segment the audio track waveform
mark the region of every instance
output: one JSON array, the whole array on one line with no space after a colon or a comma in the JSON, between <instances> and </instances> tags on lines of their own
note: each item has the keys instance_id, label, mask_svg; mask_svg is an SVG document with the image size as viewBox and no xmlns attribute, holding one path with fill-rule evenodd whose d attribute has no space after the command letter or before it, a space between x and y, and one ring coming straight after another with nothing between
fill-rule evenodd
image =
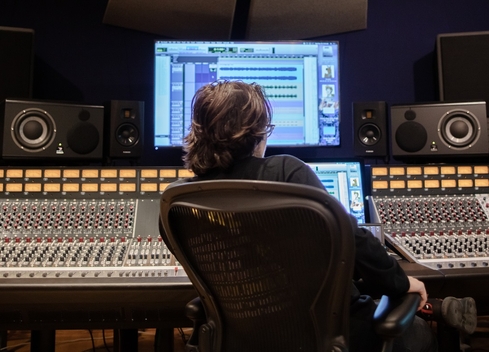
<instances>
[{"instance_id":1,"label":"audio track waveform","mask_svg":"<svg viewBox=\"0 0 489 352\"><path fill-rule=\"evenodd\" d=\"M298 86L296 85L261 85L263 89L294 89L292 90L298 89Z\"/></svg>"},{"instance_id":2,"label":"audio track waveform","mask_svg":"<svg viewBox=\"0 0 489 352\"><path fill-rule=\"evenodd\" d=\"M221 76L220 79L227 80L241 80L245 81L250 80L278 80L287 81L291 80L296 81L299 79L295 76Z\"/></svg>"},{"instance_id":3,"label":"audio track waveform","mask_svg":"<svg viewBox=\"0 0 489 352\"><path fill-rule=\"evenodd\" d=\"M270 99L281 99L285 98L287 99L294 98L298 98L298 95L294 94L285 95L285 94L267 94L266 97Z\"/></svg>"},{"instance_id":4,"label":"audio track waveform","mask_svg":"<svg viewBox=\"0 0 489 352\"><path fill-rule=\"evenodd\" d=\"M221 67L220 70L225 71L298 71L296 67Z\"/></svg>"}]
</instances>

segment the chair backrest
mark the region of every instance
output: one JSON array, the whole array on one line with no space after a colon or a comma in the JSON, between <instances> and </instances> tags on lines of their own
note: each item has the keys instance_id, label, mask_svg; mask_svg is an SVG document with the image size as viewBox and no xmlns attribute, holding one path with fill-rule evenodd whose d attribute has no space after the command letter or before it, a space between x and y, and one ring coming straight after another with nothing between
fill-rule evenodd
<instances>
[{"instance_id":1,"label":"chair backrest","mask_svg":"<svg viewBox=\"0 0 489 352\"><path fill-rule=\"evenodd\" d=\"M212 339L212 351L246 352L275 351L318 351L347 350L350 299L354 258L353 226L350 217L339 202L323 190L301 185L266 181L221 180L185 183L167 189L161 197L160 216L170 246L202 298L208 322L216 327Z\"/></svg>"}]
</instances>

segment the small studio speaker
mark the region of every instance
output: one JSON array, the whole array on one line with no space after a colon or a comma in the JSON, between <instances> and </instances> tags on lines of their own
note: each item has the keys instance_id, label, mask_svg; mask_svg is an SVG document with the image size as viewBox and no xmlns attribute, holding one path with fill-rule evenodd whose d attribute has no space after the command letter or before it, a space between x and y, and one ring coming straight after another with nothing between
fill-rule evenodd
<instances>
[{"instance_id":1,"label":"small studio speaker","mask_svg":"<svg viewBox=\"0 0 489 352\"><path fill-rule=\"evenodd\" d=\"M419 156L423 157L481 155L487 155L489 151L486 112L486 102L463 102L461 103L431 103L407 105L395 105L391 107L390 119L392 148L392 157L400 157Z\"/></svg>"},{"instance_id":2,"label":"small studio speaker","mask_svg":"<svg viewBox=\"0 0 489 352\"><path fill-rule=\"evenodd\" d=\"M355 155L360 156L382 157L387 155L388 138L387 125L387 115L386 103L383 101L375 101L371 102L357 102L353 103L354 137L354 149Z\"/></svg>"},{"instance_id":3,"label":"small studio speaker","mask_svg":"<svg viewBox=\"0 0 489 352\"><path fill-rule=\"evenodd\" d=\"M2 105L0 114L3 122L3 134L2 155L4 159L58 159L69 160L86 159L90 160L103 159L103 142L104 110L102 106L94 106L26 100L20 100L6 99Z\"/></svg>"},{"instance_id":4,"label":"small studio speaker","mask_svg":"<svg viewBox=\"0 0 489 352\"><path fill-rule=\"evenodd\" d=\"M144 104L143 101L112 100L106 104L106 120L109 124L108 129L107 152L108 158L137 158L141 157L143 149Z\"/></svg>"}]
</instances>

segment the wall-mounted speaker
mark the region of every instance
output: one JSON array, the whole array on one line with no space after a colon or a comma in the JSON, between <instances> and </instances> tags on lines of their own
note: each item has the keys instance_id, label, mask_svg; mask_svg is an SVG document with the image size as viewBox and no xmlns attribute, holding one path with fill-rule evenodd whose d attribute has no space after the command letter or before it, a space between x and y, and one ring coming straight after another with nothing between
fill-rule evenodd
<instances>
[{"instance_id":1,"label":"wall-mounted speaker","mask_svg":"<svg viewBox=\"0 0 489 352\"><path fill-rule=\"evenodd\" d=\"M107 154L109 158L137 158L141 157L143 150L144 105L144 101L111 100L106 106L106 121L108 124Z\"/></svg>"},{"instance_id":2,"label":"wall-mounted speaker","mask_svg":"<svg viewBox=\"0 0 489 352\"><path fill-rule=\"evenodd\" d=\"M387 156L388 149L387 112L386 103L383 101L375 101L371 102L353 102L354 139L354 151L356 156L361 156L380 157Z\"/></svg>"},{"instance_id":3,"label":"wall-mounted speaker","mask_svg":"<svg viewBox=\"0 0 489 352\"><path fill-rule=\"evenodd\" d=\"M475 32L451 33L439 34L437 38L438 82L440 100L449 102L456 101L484 101L489 102L489 71L487 68L487 59L489 56L489 31Z\"/></svg>"},{"instance_id":4,"label":"wall-mounted speaker","mask_svg":"<svg viewBox=\"0 0 489 352\"><path fill-rule=\"evenodd\" d=\"M486 102L462 102L460 103L430 103L407 105L392 105L390 113L390 126L392 146L392 156L404 158L412 156L433 157L448 156L485 155L489 153L488 137L486 113Z\"/></svg>"},{"instance_id":5,"label":"wall-mounted speaker","mask_svg":"<svg viewBox=\"0 0 489 352\"><path fill-rule=\"evenodd\" d=\"M0 111L3 123L3 132L2 155L4 159L51 159L74 160L81 159L94 160L103 158L103 143L104 111L103 106L94 106L26 100L20 100L6 99L2 105Z\"/></svg>"},{"instance_id":6,"label":"wall-mounted speaker","mask_svg":"<svg viewBox=\"0 0 489 352\"><path fill-rule=\"evenodd\" d=\"M32 94L33 60L34 62L34 30L25 28L0 27L0 102L7 98L31 98Z\"/></svg>"}]
</instances>

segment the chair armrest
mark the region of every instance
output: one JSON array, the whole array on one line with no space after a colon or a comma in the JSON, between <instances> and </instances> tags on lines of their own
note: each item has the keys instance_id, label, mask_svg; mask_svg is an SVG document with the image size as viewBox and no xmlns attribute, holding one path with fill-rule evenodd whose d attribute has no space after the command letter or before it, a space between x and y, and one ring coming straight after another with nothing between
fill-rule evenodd
<instances>
[{"instance_id":1,"label":"chair armrest","mask_svg":"<svg viewBox=\"0 0 489 352\"><path fill-rule=\"evenodd\" d=\"M185 310L186 316L193 321L193 330L191 335L189 339L186 344L185 349L186 352L200 352L199 341L199 332L206 322L206 316L204 308L200 297L197 297L187 303Z\"/></svg>"},{"instance_id":2,"label":"chair armrest","mask_svg":"<svg viewBox=\"0 0 489 352\"><path fill-rule=\"evenodd\" d=\"M403 334L406 329L411 326L418 308L421 298L418 293L408 293L403 296L395 298L384 296L383 295L374 314L373 321L376 333L386 339L397 337Z\"/></svg>"},{"instance_id":3,"label":"chair armrest","mask_svg":"<svg viewBox=\"0 0 489 352\"><path fill-rule=\"evenodd\" d=\"M204 320L205 322L206 317L204 308L201 300L200 297L197 297L187 303L185 312L187 317L193 321L198 320L196 321Z\"/></svg>"}]
</instances>

